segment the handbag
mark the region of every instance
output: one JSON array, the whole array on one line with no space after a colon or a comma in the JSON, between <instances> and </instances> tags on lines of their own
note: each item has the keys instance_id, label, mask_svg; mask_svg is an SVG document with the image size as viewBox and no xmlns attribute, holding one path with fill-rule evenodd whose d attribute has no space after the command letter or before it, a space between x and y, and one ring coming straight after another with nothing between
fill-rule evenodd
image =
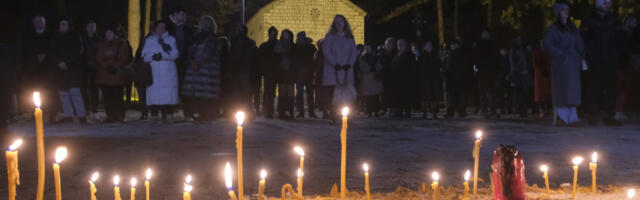
<instances>
[{"instance_id":1,"label":"handbag","mask_svg":"<svg viewBox=\"0 0 640 200\"><path fill-rule=\"evenodd\" d=\"M132 78L136 85L143 86L147 87L153 84L153 78L150 63L145 62L141 62L137 64L136 65L134 72L133 70Z\"/></svg>"},{"instance_id":2,"label":"handbag","mask_svg":"<svg viewBox=\"0 0 640 200\"><path fill-rule=\"evenodd\" d=\"M341 71L339 70L335 70L336 84L335 89L334 87L332 103L334 105L349 105L356 100L357 96L357 92L355 87L353 84L349 84L348 81L349 70L348 69L344 69L345 73L344 74L343 80L344 81L340 82L338 76L338 71Z\"/></svg>"}]
</instances>

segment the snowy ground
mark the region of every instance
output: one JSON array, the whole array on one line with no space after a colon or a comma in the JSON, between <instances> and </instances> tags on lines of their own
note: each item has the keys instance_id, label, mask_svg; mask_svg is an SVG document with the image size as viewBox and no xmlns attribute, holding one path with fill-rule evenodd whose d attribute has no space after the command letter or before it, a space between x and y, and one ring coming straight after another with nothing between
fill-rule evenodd
<instances>
[{"instance_id":1,"label":"snowy ground","mask_svg":"<svg viewBox=\"0 0 640 200\"><path fill-rule=\"evenodd\" d=\"M441 175L440 185L446 187L460 187L464 171L472 167L473 131L479 128L486 131L481 152L480 177L488 182L492 152L498 144L516 145L525 158L527 184L543 185L539 164L549 164L551 186L560 190L560 184L571 182L571 161L572 156L581 155L586 158L580 169L579 182L582 186L590 185L590 174L587 163L591 151L599 151L598 184L612 184L618 186L605 195L593 196L583 193L577 199L623 199L623 190L640 184L640 125L628 125L617 127L553 128L550 120L513 120L487 121L476 118L461 120L422 120L372 119L357 117L350 123L348 139L348 186L351 191L363 191L362 163L367 162L371 167L371 185L373 193L391 193L399 186L416 190L421 182L430 182L430 172L437 170ZM184 178L188 174L194 174L193 199L226 199L222 173L224 163L228 161L235 165L235 125L226 119L209 124L173 123L166 124L149 121L128 122L124 124L46 125L47 178L45 199L54 199L54 187L51 167L55 146L66 146L71 154L61 165L63 199L88 199L89 192L87 180L93 171L100 171L102 176L97 182L98 199L113 199L112 176L118 173L122 178L122 196L128 199L128 180L134 176L142 181L146 167L154 168L154 176L151 181L151 192L153 200L180 199ZM257 191L259 169L264 168L269 171L266 193L270 196L280 196L280 186L286 183L295 184L298 158L292 150L294 145L301 145L306 149L304 188L305 195L327 195L333 183L339 180L339 160L340 156L339 127L329 125L326 121L309 119L289 121L259 119L246 124L244 137L245 195L254 195ZM34 199L36 179L36 155L33 122L25 120L12 125L11 130L26 140L20 151L21 184L18 189L18 199ZM430 199L430 195L397 196L380 194L373 196L388 199ZM569 194L553 194L553 199L569 199ZM0 180L0 194L6 194L6 182ZM139 184L137 198L144 199L144 188ZM528 196L534 200L541 193L531 189ZM454 199L459 193L453 192L442 199ZM1 172L0 179L6 180L6 173ZM135 118L136 113L130 112L128 117ZM6 167L0 164L0 170L5 171ZM487 194L480 199L491 199ZM488 189L488 183L480 186Z\"/></svg>"}]
</instances>

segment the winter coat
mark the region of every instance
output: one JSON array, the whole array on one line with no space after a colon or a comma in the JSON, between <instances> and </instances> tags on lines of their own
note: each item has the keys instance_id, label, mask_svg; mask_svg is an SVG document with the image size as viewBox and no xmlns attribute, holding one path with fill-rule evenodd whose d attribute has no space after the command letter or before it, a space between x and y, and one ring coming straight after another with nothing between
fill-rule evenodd
<instances>
[{"instance_id":1,"label":"winter coat","mask_svg":"<svg viewBox=\"0 0 640 200\"><path fill-rule=\"evenodd\" d=\"M584 46L582 38L579 32L574 28L567 27L556 21L548 30L544 39L544 45L552 60L551 74L552 88L552 97L553 105L557 107L574 107L581 104L581 82L580 71L582 67L582 55L584 55Z\"/></svg>"},{"instance_id":2,"label":"winter coat","mask_svg":"<svg viewBox=\"0 0 640 200\"><path fill-rule=\"evenodd\" d=\"M274 50L276 57L277 63L275 66L277 67L273 69L276 73L275 77L278 84L293 84L298 80L296 76L297 76L297 71L294 67L293 50L293 44L287 48L285 44L281 44L284 40L280 40L276 46Z\"/></svg>"},{"instance_id":3,"label":"winter coat","mask_svg":"<svg viewBox=\"0 0 640 200\"><path fill-rule=\"evenodd\" d=\"M267 78L271 78L277 75L274 69L278 66L277 65L278 59L276 54L275 56L274 50L275 46L278 41L279 40L270 40L266 42L260 45L260 46L257 53L259 65L259 69L260 73L261 74Z\"/></svg>"},{"instance_id":4,"label":"winter coat","mask_svg":"<svg viewBox=\"0 0 640 200\"><path fill-rule=\"evenodd\" d=\"M415 89L412 85L413 82L412 77L414 77L416 68L415 58L413 54L408 50L401 54L396 54L393 58L391 62L391 68L388 74L389 78L391 91L386 91L393 94L402 95L406 95L407 93L411 93L411 91L415 91Z\"/></svg>"},{"instance_id":5,"label":"winter coat","mask_svg":"<svg viewBox=\"0 0 640 200\"><path fill-rule=\"evenodd\" d=\"M467 55L463 49L459 48L449 52L444 69L444 75L447 88L454 89L468 90L472 87L472 83L473 69L470 63Z\"/></svg>"},{"instance_id":6,"label":"winter coat","mask_svg":"<svg viewBox=\"0 0 640 200\"><path fill-rule=\"evenodd\" d=\"M382 81L378 75L382 72L382 65L378 65L376 58L372 53L368 53L361 56L359 60L359 71L358 71L360 79L360 83L358 93L362 96L366 96L379 95L383 92L383 88Z\"/></svg>"},{"instance_id":7,"label":"winter coat","mask_svg":"<svg viewBox=\"0 0 640 200\"><path fill-rule=\"evenodd\" d=\"M80 87L82 84L83 76L82 72L83 72L81 61L81 38L76 34L68 32L70 33L56 33L52 36L49 50L49 54L52 64L52 82L58 90L64 90L76 87ZM61 62L65 62L68 69L64 70L59 68L58 65Z\"/></svg>"},{"instance_id":8,"label":"winter coat","mask_svg":"<svg viewBox=\"0 0 640 200\"><path fill-rule=\"evenodd\" d=\"M551 57L548 53L541 49L535 49L533 55L534 79L534 96L535 102L551 102Z\"/></svg>"},{"instance_id":9,"label":"winter coat","mask_svg":"<svg viewBox=\"0 0 640 200\"><path fill-rule=\"evenodd\" d=\"M166 25L169 25L168 30L169 34L175 38L176 42L176 46L178 51L180 55L178 57L175 61L176 65L178 69L179 75L183 75L185 72L188 60L187 60L189 48L192 46L193 38L193 34L191 28L188 24L184 23L180 25L177 25L172 22ZM182 78L184 77L179 77Z\"/></svg>"},{"instance_id":10,"label":"winter coat","mask_svg":"<svg viewBox=\"0 0 640 200\"><path fill-rule=\"evenodd\" d=\"M344 33L337 33L335 34L327 34L322 43L322 48L324 59L324 64L322 84L324 86L333 86L338 84L337 82L339 78L339 83L343 82L346 75L346 84L355 85L354 76L354 66L358 57L354 38L348 38L344 36ZM338 65L342 66L346 65L350 66L348 70L340 70L336 72L336 66Z\"/></svg>"},{"instance_id":11,"label":"winter coat","mask_svg":"<svg viewBox=\"0 0 640 200\"><path fill-rule=\"evenodd\" d=\"M185 74L184 82L181 91L183 96L188 97L210 99L216 99L220 97L221 81L221 67L220 63L218 37L215 33L200 33L196 39L188 49L188 62Z\"/></svg>"},{"instance_id":12,"label":"winter coat","mask_svg":"<svg viewBox=\"0 0 640 200\"><path fill-rule=\"evenodd\" d=\"M594 78L599 79L604 78L608 75L614 78L618 67L618 61L621 51L619 34L621 26L617 16L614 14L609 12L602 17L598 14L598 10L583 22L580 28L582 31L582 37L584 40L585 56L588 66L587 72L592 76L583 77L589 79Z\"/></svg>"},{"instance_id":13,"label":"winter coat","mask_svg":"<svg viewBox=\"0 0 640 200\"><path fill-rule=\"evenodd\" d=\"M147 87L147 97L146 101L147 105L178 105L178 79L177 70L175 62L179 55L175 38L166 32L165 34L161 35L153 34L147 37L142 52L142 57L144 58L144 62L150 63L153 80L153 84ZM153 60L153 55L158 53L159 53L163 56L159 61ZM162 42L168 48L163 48Z\"/></svg>"},{"instance_id":14,"label":"winter coat","mask_svg":"<svg viewBox=\"0 0 640 200\"><path fill-rule=\"evenodd\" d=\"M99 85L115 86L124 85L124 77L119 71L127 65L131 59L131 56L128 49L126 42L122 40L116 40L112 41L103 41L99 44L96 55L97 71L95 83Z\"/></svg>"},{"instance_id":15,"label":"winter coat","mask_svg":"<svg viewBox=\"0 0 640 200\"><path fill-rule=\"evenodd\" d=\"M509 53L510 65L510 77L511 87L520 88L528 88L532 86L533 82L532 72L533 70L531 64L531 53L523 47L516 47L511 49Z\"/></svg>"},{"instance_id":16,"label":"winter coat","mask_svg":"<svg viewBox=\"0 0 640 200\"><path fill-rule=\"evenodd\" d=\"M38 62L38 54L49 54L50 41L51 35L47 32L43 32L42 34L38 34L34 31L30 35L26 37L23 48L22 59L23 66L21 72L22 86L29 89L40 88L51 86L48 80L51 80L50 72L54 70L51 67L50 56L47 56L43 62Z\"/></svg>"},{"instance_id":17,"label":"winter coat","mask_svg":"<svg viewBox=\"0 0 640 200\"><path fill-rule=\"evenodd\" d=\"M296 72L296 82L308 81L312 81L314 78L314 74L313 57L316 51L316 49L314 45L307 43L303 44L295 44L293 51L293 66Z\"/></svg>"},{"instance_id":18,"label":"winter coat","mask_svg":"<svg viewBox=\"0 0 640 200\"><path fill-rule=\"evenodd\" d=\"M417 68L420 83L419 88L419 93L420 99L424 101L429 100L435 100L439 99L442 95L443 91L441 67L441 62L439 57L437 53L435 52L428 53L423 51L418 59Z\"/></svg>"},{"instance_id":19,"label":"winter coat","mask_svg":"<svg viewBox=\"0 0 640 200\"><path fill-rule=\"evenodd\" d=\"M476 66L478 71L477 76L478 87L488 89L494 87L494 82L496 78L498 69L497 63L498 59L498 51L494 44L492 40L481 40L477 42L477 45L474 49L474 56L473 61Z\"/></svg>"},{"instance_id":20,"label":"winter coat","mask_svg":"<svg viewBox=\"0 0 640 200\"><path fill-rule=\"evenodd\" d=\"M95 72L97 69L97 59L96 61L98 48L101 42L101 38L96 34L95 33L93 37L89 37L87 34L83 34L81 38L83 43L82 50L83 50L82 55L82 62L85 66L84 68L86 72Z\"/></svg>"}]
</instances>

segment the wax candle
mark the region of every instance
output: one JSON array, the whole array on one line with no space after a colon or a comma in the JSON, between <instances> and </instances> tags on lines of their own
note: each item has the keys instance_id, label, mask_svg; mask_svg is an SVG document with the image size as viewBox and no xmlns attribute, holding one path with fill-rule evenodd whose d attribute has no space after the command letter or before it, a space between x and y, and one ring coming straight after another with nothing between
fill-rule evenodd
<instances>
[{"instance_id":1,"label":"wax candle","mask_svg":"<svg viewBox=\"0 0 640 200\"><path fill-rule=\"evenodd\" d=\"M95 186L95 180L96 182L99 177L99 173L98 172L94 172L89 181L90 187L90 200L97 200L96 196L97 188Z\"/></svg>"},{"instance_id":2,"label":"wax candle","mask_svg":"<svg viewBox=\"0 0 640 200\"><path fill-rule=\"evenodd\" d=\"M263 200L264 197L263 196L264 191L266 182L267 171L263 169L260 172L259 190L258 196L258 200Z\"/></svg>"},{"instance_id":3,"label":"wax candle","mask_svg":"<svg viewBox=\"0 0 640 200\"><path fill-rule=\"evenodd\" d=\"M150 196L150 179L152 175L152 171L149 167L146 171L145 175L146 175L145 185L146 193L146 200L149 200Z\"/></svg>"},{"instance_id":4,"label":"wax candle","mask_svg":"<svg viewBox=\"0 0 640 200\"><path fill-rule=\"evenodd\" d=\"M34 92L33 97L34 103L36 107L35 110L34 115L36 127L37 151L37 156L38 162L37 166L38 172L38 178L37 187L36 200L43 200L44 189L45 177L44 140L44 134L42 112L41 107L40 92Z\"/></svg>"},{"instance_id":5,"label":"wax candle","mask_svg":"<svg viewBox=\"0 0 640 200\"><path fill-rule=\"evenodd\" d=\"M193 189L191 185L185 185L184 187L183 200L191 200L191 193L192 189Z\"/></svg>"},{"instance_id":6,"label":"wax candle","mask_svg":"<svg viewBox=\"0 0 640 200\"><path fill-rule=\"evenodd\" d=\"M473 153L474 161L474 168L473 187L473 196L477 196L478 171L479 163L479 152L482 144L481 144L483 132L481 130L477 130L475 134L476 139L474 145Z\"/></svg>"},{"instance_id":7,"label":"wax candle","mask_svg":"<svg viewBox=\"0 0 640 200\"><path fill-rule=\"evenodd\" d=\"M304 159L305 153L303 149L301 147L297 146L295 148L294 146L294 151L299 155L300 159L300 167L299 169L302 174L304 173ZM303 176L299 176L298 187L298 194L301 196L303 196Z\"/></svg>"},{"instance_id":8,"label":"wax candle","mask_svg":"<svg viewBox=\"0 0 640 200\"><path fill-rule=\"evenodd\" d=\"M347 141L347 135L348 119L347 117L349 113L349 109L348 107L344 107L341 112L342 116L341 142L341 179L340 181L341 185L341 189L340 191L342 200L346 199L346 171Z\"/></svg>"},{"instance_id":9,"label":"wax candle","mask_svg":"<svg viewBox=\"0 0 640 200\"><path fill-rule=\"evenodd\" d=\"M244 200L243 189L243 127L242 127L244 120L245 116L244 112L237 112L236 114L237 126L237 135L236 142L237 154L237 158L238 188L238 192L239 198L240 200Z\"/></svg>"},{"instance_id":10,"label":"wax candle","mask_svg":"<svg viewBox=\"0 0 640 200\"><path fill-rule=\"evenodd\" d=\"M298 169L297 174L297 185L298 195L301 196L302 196L302 179L304 174L303 173L301 169Z\"/></svg>"},{"instance_id":11,"label":"wax candle","mask_svg":"<svg viewBox=\"0 0 640 200\"><path fill-rule=\"evenodd\" d=\"M224 176L225 180L225 184L228 191L228 194L231 200L237 200L235 193L233 190L232 183L232 173L231 169L230 164L228 161L225 166Z\"/></svg>"},{"instance_id":12,"label":"wax candle","mask_svg":"<svg viewBox=\"0 0 640 200\"><path fill-rule=\"evenodd\" d=\"M597 152L593 152L592 155L592 161L593 162L589 163L589 167L591 171L592 179L592 193L596 193L597 189L596 179L597 165L598 156Z\"/></svg>"},{"instance_id":13,"label":"wax candle","mask_svg":"<svg viewBox=\"0 0 640 200\"><path fill-rule=\"evenodd\" d=\"M464 175L464 180L463 187L464 185L463 199L469 199L468 195L469 191L469 184L468 182L470 178L471 172L470 174L470 170L467 170Z\"/></svg>"},{"instance_id":14,"label":"wax candle","mask_svg":"<svg viewBox=\"0 0 640 200\"><path fill-rule=\"evenodd\" d=\"M58 147L56 151L55 158L55 162L53 165L54 174L55 186L56 196L56 200L61 200L61 189L60 172L60 168L59 164L66 158L67 154L67 149L64 147Z\"/></svg>"},{"instance_id":15,"label":"wax candle","mask_svg":"<svg viewBox=\"0 0 640 200\"><path fill-rule=\"evenodd\" d=\"M433 198L434 200L438 200L439 198L439 190L438 181L440 177L438 172L433 172L432 175L433 182L432 185L431 184L433 191L434 189Z\"/></svg>"},{"instance_id":16,"label":"wax candle","mask_svg":"<svg viewBox=\"0 0 640 200\"><path fill-rule=\"evenodd\" d=\"M363 164L363 167L365 179L365 186L366 200L370 200L370 190L369 173L369 167L367 163Z\"/></svg>"},{"instance_id":17,"label":"wax candle","mask_svg":"<svg viewBox=\"0 0 640 200\"><path fill-rule=\"evenodd\" d=\"M295 193L291 185L289 184L284 184L282 187L281 192L281 196L282 200L285 200L286 198L286 193L288 190L291 196L293 198L291 199L304 200L303 197L300 196Z\"/></svg>"},{"instance_id":18,"label":"wax candle","mask_svg":"<svg viewBox=\"0 0 640 200\"><path fill-rule=\"evenodd\" d=\"M583 160L583 158L581 157L574 157L572 161L574 165L573 168L574 172L573 183L572 194L572 198L570 199L574 200L577 190L577 182L579 165Z\"/></svg>"},{"instance_id":19,"label":"wax candle","mask_svg":"<svg viewBox=\"0 0 640 200\"><path fill-rule=\"evenodd\" d=\"M135 188L137 183L137 179L136 178L132 178L130 181L131 186L130 195L130 200L135 200L135 196L136 190Z\"/></svg>"},{"instance_id":20,"label":"wax candle","mask_svg":"<svg viewBox=\"0 0 640 200\"><path fill-rule=\"evenodd\" d=\"M113 180L114 182L114 199L117 200L121 200L119 185L120 179L118 175L116 175Z\"/></svg>"},{"instance_id":21,"label":"wax candle","mask_svg":"<svg viewBox=\"0 0 640 200\"><path fill-rule=\"evenodd\" d=\"M629 200L632 200L634 198L635 194L635 189L629 189L627 192L627 196Z\"/></svg>"},{"instance_id":22,"label":"wax candle","mask_svg":"<svg viewBox=\"0 0 640 200\"><path fill-rule=\"evenodd\" d=\"M13 144L9 146L8 150L5 152L5 156L7 164L8 186L8 190L9 200L15 200L16 194L16 185L20 185L19 175L20 177L18 166L18 153L17 149L23 142L20 138L13 143Z\"/></svg>"},{"instance_id":23,"label":"wax candle","mask_svg":"<svg viewBox=\"0 0 640 200\"><path fill-rule=\"evenodd\" d=\"M546 194L546 198L549 199L550 197L549 181L548 172L548 166L546 165L541 165L540 169L543 173L543 177L545 182Z\"/></svg>"}]
</instances>

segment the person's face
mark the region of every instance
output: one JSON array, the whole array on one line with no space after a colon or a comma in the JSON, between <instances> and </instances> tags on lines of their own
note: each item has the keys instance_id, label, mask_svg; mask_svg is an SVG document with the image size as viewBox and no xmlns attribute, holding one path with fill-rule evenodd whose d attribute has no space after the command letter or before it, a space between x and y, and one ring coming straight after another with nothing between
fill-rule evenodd
<instances>
[{"instance_id":1,"label":"person's face","mask_svg":"<svg viewBox=\"0 0 640 200\"><path fill-rule=\"evenodd\" d=\"M96 33L96 24L94 23L88 23L86 26L86 32L90 34L92 34Z\"/></svg>"},{"instance_id":2,"label":"person's face","mask_svg":"<svg viewBox=\"0 0 640 200\"><path fill-rule=\"evenodd\" d=\"M395 45L393 41L394 40L387 40L385 43L385 47L384 45L385 50L389 51L390 52L394 49L394 45Z\"/></svg>"},{"instance_id":3,"label":"person's face","mask_svg":"<svg viewBox=\"0 0 640 200\"><path fill-rule=\"evenodd\" d=\"M287 41L291 40L292 36L287 33L288 32L284 32L281 34L281 38L279 39Z\"/></svg>"},{"instance_id":4,"label":"person's face","mask_svg":"<svg viewBox=\"0 0 640 200\"><path fill-rule=\"evenodd\" d=\"M561 18L566 19L570 18L569 17L569 12L570 14L569 10L570 12L569 8L564 8L561 12L560 14Z\"/></svg>"},{"instance_id":5,"label":"person's face","mask_svg":"<svg viewBox=\"0 0 640 200\"><path fill-rule=\"evenodd\" d=\"M399 40L397 44L397 47L399 52L403 52L407 50L407 43L403 40Z\"/></svg>"},{"instance_id":6,"label":"person's face","mask_svg":"<svg viewBox=\"0 0 640 200\"><path fill-rule=\"evenodd\" d=\"M163 23L160 23L156 26L154 31L157 33L161 35L167 32L166 27L167 26Z\"/></svg>"},{"instance_id":7,"label":"person's face","mask_svg":"<svg viewBox=\"0 0 640 200\"><path fill-rule=\"evenodd\" d=\"M44 17L38 16L33 19L33 22L34 28L38 30L43 29L47 26L46 25Z\"/></svg>"},{"instance_id":8,"label":"person's face","mask_svg":"<svg viewBox=\"0 0 640 200\"><path fill-rule=\"evenodd\" d=\"M107 41L111 41L115 39L116 35L112 30L106 30L105 33L105 38Z\"/></svg>"},{"instance_id":9,"label":"person's face","mask_svg":"<svg viewBox=\"0 0 640 200\"><path fill-rule=\"evenodd\" d=\"M429 42L430 43L426 43L423 49L425 52L431 53L433 49L433 47L431 43Z\"/></svg>"},{"instance_id":10,"label":"person's face","mask_svg":"<svg viewBox=\"0 0 640 200\"><path fill-rule=\"evenodd\" d=\"M371 45L367 45L366 44L364 53L373 53L374 51L373 52L373 47Z\"/></svg>"},{"instance_id":11,"label":"person's face","mask_svg":"<svg viewBox=\"0 0 640 200\"><path fill-rule=\"evenodd\" d=\"M183 23L187 20L187 16L185 12L184 11L180 11L180 12L173 14L172 16L175 21L179 23Z\"/></svg>"},{"instance_id":12,"label":"person's face","mask_svg":"<svg viewBox=\"0 0 640 200\"><path fill-rule=\"evenodd\" d=\"M344 31L345 23L344 19L340 18L337 18L336 21L335 26L336 24L336 29L339 31Z\"/></svg>"},{"instance_id":13,"label":"person's face","mask_svg":"<svg viewBox=\"0 0 640 200\"><path fill-rule=\"evenodd\" d=\"M64 20L62 21L60 21L59 26L59 32L64 33L68 32L69 30L69 22Z\"/></svg>"},{"instance_id":14,"label":"person's face","mask_svg":"<svg viewBox=\"0 0 640 200\"><path fill-rule=\"evenodd\" d=\"M268 35L270 40L274 40L277 39L277 35L278 35L277 31L270 31Z\"/></svg>"}]
</instances>

